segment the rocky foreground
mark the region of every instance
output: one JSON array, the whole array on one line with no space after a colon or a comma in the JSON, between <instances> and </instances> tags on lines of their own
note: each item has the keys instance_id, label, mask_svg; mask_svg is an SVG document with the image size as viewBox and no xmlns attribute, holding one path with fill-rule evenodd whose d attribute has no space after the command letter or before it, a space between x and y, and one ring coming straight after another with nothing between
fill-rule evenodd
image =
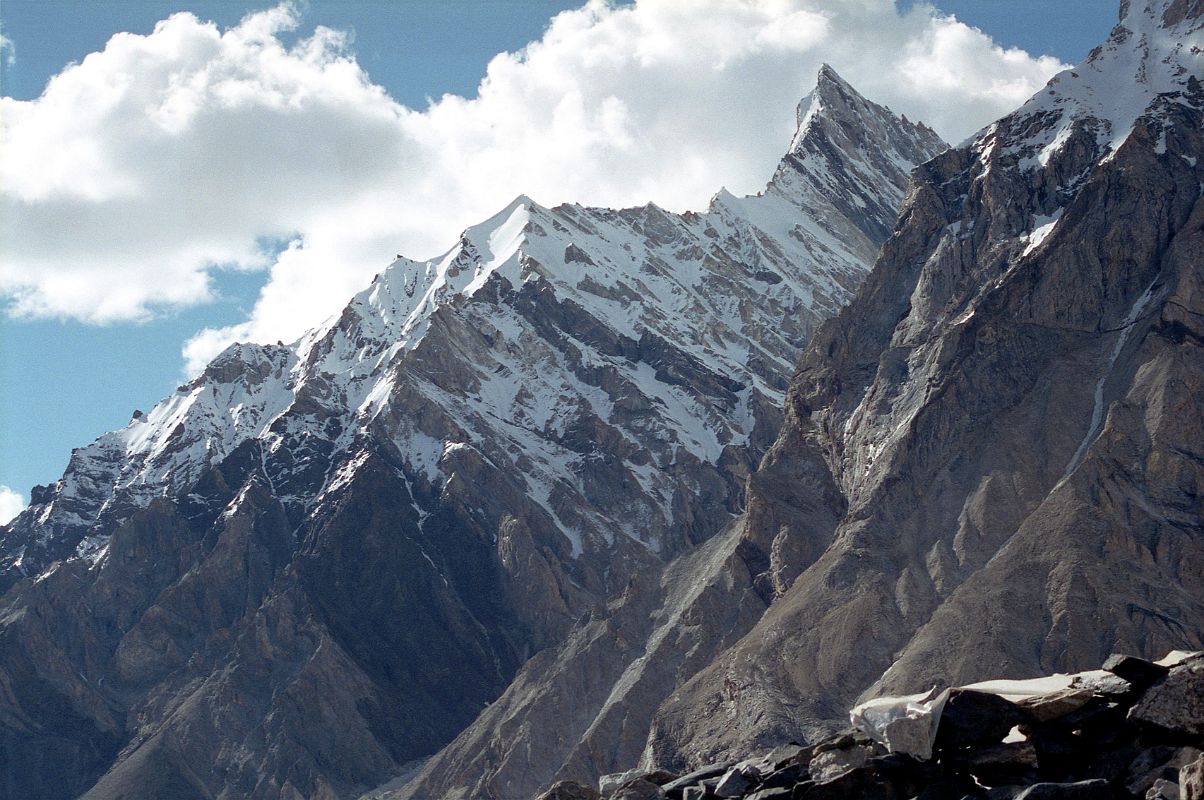
<instances>
[{"instance_id":1,"label":"rocky foreground","mask_svg":"<svg viewBox=\"0 0 1204 800\"><path fill-rule=\"evenodd\" d=\"M878 699L853 709L853 728L808 746L791 743L741 761L714 764L679 776L669 772L637 770L602 777L599 790L569 781L557 783L537 800L709 800L728 797L749 800L907 799L932 800L1082 800L1136 798L1147 800L1201 800L1204 796L1204 653L1174 653L1157 663L1115 654L1098 670L1029 681L992 681L919 697Z\"/></svg>"}]
</instances>

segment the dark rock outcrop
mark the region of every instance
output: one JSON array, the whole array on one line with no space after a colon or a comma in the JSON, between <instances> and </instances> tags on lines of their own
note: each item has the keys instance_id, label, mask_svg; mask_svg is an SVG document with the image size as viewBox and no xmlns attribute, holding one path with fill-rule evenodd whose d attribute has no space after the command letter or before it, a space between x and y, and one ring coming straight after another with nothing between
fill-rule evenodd
<instances>
[{"instance_id":1,"label":"dark rock outcrop","mask_svg":"<svg viewBox=\"0 0 1204 800\"><path fill-rule=\"evenodd\" d=\"M1197 659L1172 670L1164 677L1155 682L1129 714L1130 719L1140 724L1156 726L1169 730L1180 731L1194 737L1204 737L1204 659Z\"/></svg>"},{"instance_id":2,"label":"dark rock outcrop","mask_svg":"<svg viewBox=\"0 0 1204 800\"><path fill-rule=\"evenodd\" d=\"M1135 683L1119 694L1097 675L1055 676L1049 682L1064 683L1091 696L1091 705L1111 713L1083 713L1082 708L1057 703L1065 689L1041 689L1045 681L1013 682L1005 686L985 684L953 691L964 701L938 704L924 714L936 728L937 749L931 759L892 749L868 716L852 714L865 728L841 732L805 748L791 744L727 767L717 764L665 782L663 795L669 800L817 800L822 797L854 800L1019 800L1025 798L1079 800L1173 800L1197 793L1204 736L1195 730L1195 717L1188 713L1168 725L1135 720L1135 710L1160 703L1159 693L1169 686L1183 698L1204 699L1204 685L1198 676L1204 653L1178 657L1172 667L1124 657L1129 674L1169 673L1158 683L1138 689ZM972 725L971 718L984 721L991 711L1014 725ZM1042 745L1053 737L1063 739L1063 747L1053 751ZM604 800L618 800L622 790L603 792ZM1043 708L1040 718L1027 714L1025 709ZM896 699L897 712L906 708L907 698Z\"/></svg>"}]
</instances>

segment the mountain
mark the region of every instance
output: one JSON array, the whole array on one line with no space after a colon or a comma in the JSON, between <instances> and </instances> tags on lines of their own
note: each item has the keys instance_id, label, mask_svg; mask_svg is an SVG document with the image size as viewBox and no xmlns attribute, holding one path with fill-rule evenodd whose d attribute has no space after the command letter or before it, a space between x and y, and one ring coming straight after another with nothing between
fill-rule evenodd
<instances>
[{"instance_id":1,"label":"mountain","mask_svg":"<svg viewBox=\"0 0 1204 800\"><path fill-rule=\"evenodd\" d=\"M426 764L397 797L528 798L553 780L569 778L589 783L640 758L654 710L669 693L703 666L716 649L732 643L754 623L774 595L773 581L759 571L766 555L749 547L728 515L721 517L724 529L701 545L683 552L662 571L640 574L621 589L604 608L595 608L571 629L560 647L544 650L525 665L506 692L444 750ZM796 206L811 209L826 204L840 219L868 210L884 224L869 234L870 241L887 238L903 191L875 202L873 188L881 175L904 187L910 164L921 151L889 143L908 140L915 126L861 97L828 66L821 69L815 91L799 105L799 129L765 196L747 200L761 203L781 186L822 190L823 198L793 192ZM934 154L945 147L925 132L928 151ZM780 550L772 558L790 563L798 554Z\"/></svg>"},{"instance_id":2,"label":"mountain","mask_svg":"<svg viewBox=\"0 0 1204 800\"><path fill-rule=\"evenodd\" d=\"M782 401L798 355L818 324L848 301L890 230L911 168L945 148L935 134L863 99L827 67L800 108L798 133L763 193L742 199L721 190L705 213L672 214L654 206L621 210L539 205L524 196L464 234L445 256L423 263L399 257L337 317L289 345L234 344L184 387L124 427L75 452L61 480L33 492L30 507L0 532L0 692L5 794L26 797L348 797L389 780L451 740L499 696L534 653L547 653L643 585L657 584L666 562L708 546L744 510L744 481L779 433Z\"/></svg>"},{"instance_id":3,"label":"mountain","mask_svg":"<svg viewBox=\"0 0 1204 800\"><path fill-rule=\"evenodd\" d=\"M1201 649L1204 618L1204 363L1202 87L1204 41L1199 0L1146 0L1122 5L1120 23L1083 64L1058 76L1021 108L917 169L891 237L852 303L814 335L787 393L784 427L749 482L745 513L703 544L578 625L563 644L528 661L508 690L393 797L521 797L557 780L596 784L598 776L636 767L679 773L788 742L820 740L847 723L847 710L861 697L1092 668L1115 650L1157 657L1174 648Z\"/></svg>"},{"instance_id":4,"label":"mountain","mask_svg":"<svg viewBox=\"0 0 1204 800\"><path fill-rule=\"evenodd\" d=\"M917 170L895 231L853 302L815 335L787 394L784 430L750 481L743 535L752 542L805 555L790 565L796 575L745 636L674 693L657 711L644 756L647 764L686 766L755 746L830 732L859 697L1092 668L1113 651L1156 657L1172 649L1204 648L1204 291L1204 4L1196 0L1136 0L1122 4L1120 23L1084 63L1057 76L1024 106Z\"/></svg>"}]
</instances>

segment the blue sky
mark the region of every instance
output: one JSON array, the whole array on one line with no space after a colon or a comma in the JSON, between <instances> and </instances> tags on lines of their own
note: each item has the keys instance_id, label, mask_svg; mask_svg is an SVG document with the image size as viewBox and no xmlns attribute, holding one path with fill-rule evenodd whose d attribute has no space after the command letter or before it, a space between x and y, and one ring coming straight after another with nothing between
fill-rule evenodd
<instances>
[{"instance_id":1,"label":"blue sky","mask_svg":"<svg viewBox=\"0 0 1204 800\"><path fill-rule=\"evenodd\" d=\"M126 423L135 408L146 409L171 392L183 378L181 347L201 329L224 329L257 320L256 300L280 247L266 247L261 264L210 265L202 274L208 288L191 299L148 305L140 312L88 320L88 311L59 309L0 318L0 483L27 496L32 485L57 479L72 449ZM472 99L492 57L543 37L551 16L578 3L535 0L388 3L346 0L311 0L302 7L299 27L275 33L286 48L307 37L320 25L352 33L343 50L398 103L421 112L447 92ZM224 30L238 24L247 12L270 7L270 3L122 1L6 0L0 8L0 29L12 45L0 60L0 91L7 97L30 101L40 96L48 80L68 65L104 48L112 34L125 31L144 35L173 11L188 10ZM999 44L1075 63L1105 36L1117 16L1114 0L939 0L937 7L984 31ZM723 141L699 140L699 153L731 148L727 161L716 159L716 181L751 191L782 136L748 146L758 158L743 158L738 148L745 131L733 128ZM765 102L781 106L770 119L779 127L789 122L786 96L797 98L813 62L799 61L798 88L767 89ZM396 249L451 244L441 229L428 240L399 233L395 249L373 242L385 264ZM639 190L669 205L694 202L695 195L673 196L668 171L660 184L650 181ZM448 231L472 222L479 206L451 205L446 212ZM914 94L901 94L897 105L912 103L939 115L940 109ZM26 232L10 220L1 223L7 242L20 242ZM625 202L630 198L617 189L586 200ZM531 173L533 186L555 185L557 177ZM798 49L824 50L824 41L794 42ZM454 126L465 108L443 105ZM997 101L998 108L975 111L986 119L1013 101ZM503 180L525 188L522 171ZM278 227L270 233L286 243L291 233ZM694 106L709 99L706 90L690 97ZM248 331L274 330L260 318ZM695 176L698 187L709 186L710 174ZM398 197L398 214L408 211L405 194ZM523 66L510 63L498 82ZM977 58L971 48L949 58ZM614 173L614 165L601 164L598 175ZM71 238L74 230L66 225L55 235ZM510 96L522 103L535 90ZM666 147L650 134L650 149ZM446 193L464 193L471 181ZM716 103L726 97L716 83ZM743 81L752 73L733 73ZM835 50L837 67L844 51Z\"/></svg>"}]
</instances>

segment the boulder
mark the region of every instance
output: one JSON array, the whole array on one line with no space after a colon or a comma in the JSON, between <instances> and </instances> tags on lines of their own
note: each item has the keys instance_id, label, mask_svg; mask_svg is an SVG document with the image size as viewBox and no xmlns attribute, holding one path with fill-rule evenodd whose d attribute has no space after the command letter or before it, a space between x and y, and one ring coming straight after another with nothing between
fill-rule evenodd
<instances>
[{"instance_id":1,"label":"boulder","mask_svg":"<svg viewBox=\"0 0 1204 800\"><path fill-rule=\"evenodd\" d=\"M1145 750L1134 759L1128 767L1125 787L1133 796L1142 797L1160 780L1178 783L1181 769L1191 764L1201 756L1201 751L1192 747L1155 746Z\"/></svg>"},{"instance_id":2,"label":"boulder","mask_svg":"<svg viewBox=\"0 0 1204 800\"><path fill-rule=\"evenodd\" d=\"M741 797L744 793L754 785L754 778L758 777L751 768L745 771L738 767L734 767L724 774L716 786L714 792L718 797L725 798Z\"/></svg>"},{"instance_id":3,"label":"boulder","mask_svg":"<svg viewBox=\"0 0 1204 800\"><path fill-rule=\"evenodd\" d=\"M767 775L792 764L808 761L810 757L811 749L794 743L777 747L761 755L740 762L735 766L745 772L750 769L755 770L758 775Z\"/></svg>"},{"instance_id":4,"label":"boulder","mask_svg":"<svg viewBox=\"0 0 1204 800\"><path fill-rule=\"evenodd\" d=\"M664 786L677 778L677 774L661 769L657 769L645 773L642 777L645 780L660 786Z\"/></svg>"},{"instance_id":5,"label":"boulder","mask_svg":"<svg viewBox=\"0 0 1204 800\"><path fill-rule=\"evenodd\" d=\"M835 800L839 798L855 798L859 800L890 800L921 797L925 800L960 800L976 787L972 781L957 776L935 761L923 762L904 754L867 755L865 762L851 767L846 761L851 757L857 759L869 749L859 745L845 749L822 751L817 757L831 759L839 756L846 759L844 768L834 773L823 768L811 771L811 778L794 783L792 797L798 800ZM744 796L749 799L786 797L788 787L766 786L763 782L758 791Z\"/></svg>"},{"instance_id":6,"label":"boulder","mask_svg":"<svg viewBox=\"0 0 1204 800\"><path fill-rule=\"evenodd\" d=\"M888 750L868 735L858 730L850 730L835 735L818 743L814 746L808 768L811 777L817 784L827 782L852 769L862 766L872 757L886 755Z\"/></svg>"},{"instance_id":7,"label":"boulder","mask_svg":"<svg viewBox=\"0 0 1204 800\"><path fill-rule=\"evenodd\" d=\"M935 687L928 692L920 694L875 698L857 706L850 712L851 720L856 727L882 743L893 753L904 753L923 759L931 758L936 731L943 707L949 696L949 690L937 693Z\"/></svg>"},{"instance_id":8,"label":"boulder","mask_svg":"<svg viewBox=\"0 0 1204 800\"><path fill-rule=\"evenodd\" d=\"M1204 656L1197 656L1175 667L1162 679L1149 688L1129 713L1129 719L1147 725L1152 725L1178 733L1193 736L1204 736Z\"/></svg>"},{"instance_id":9,"label":"boulder","mask_svg":"<svg viewBox=\"0 0 1204 800\"><path fill-rule=\"evenodd\" d=\"M733 766L732 762L707 765L666 783L662 787L670 798L681 796L685 789L700 783L704 780L720 776Z\"/></svg>"},{"instance_id":10,"label":"boulder","mask_svg":"<svg viewBox=\"0 0 1204 800\"><path fill-rule=\"evenodd\" d=\"M800 790L796 789L794 797L800 800L848 800L853 797L859 800L902 800L908 795L902 794L889 776L875 764L867 764L844 772L833 778L822 782L818 781Z\"/></svg>"},{"instance_id":11,"label":"boulder","mask_svg":"<svg viewBox=\"0 0 1204 800\"><path fill-rule=\"evenodd\" d=\"M1158 778L1144 796L1145 800L1180 800L1180 788L1177 782L1163 778Z\"/></svg>"},{"instance_id":12,"label":"boulder","mask_svg":"<svg viewBox=\"0 0 1204 800\"><path fill-rule=\"evenodd\" d=\"M1078 710L1088 703L1096 696L1094 691L1084 688L1070 688L1050 694L1018 700L1016 704L1036 722L1045 722L1059 718Z\"/></svg>"},{"instance_id":13,"label":"boulder","mask_svg":"<svg viewBox=\"0 0 1204 800\"><path fill-rule=\"evenodd\" d=\"M935 748L937 752L973 746L994 744L1002 741L1012 728L1030 721L1029 717L1022 708L998 695L966 689L956 689L951 692L941 714L936 736Z\"/></svg>"},{"instance_id":14,"label":"boulder","mask_svg":"<svg viewBox=\"0 0 1204 800\"><path fill-rule=\"evenodd\" d=\"M961 800L968 796L974 797L973 790L981 788L970 784L970 782L953 777L947 777L932 782L927 785L914 796L913 800ZM1011 800L1010 794L1006 800Z\"/></svg>"},{"instance_id":15,"label":"boulder","mask_svg":"<svg viewBox=\"0 0 1204 800\"><path fill-rule=\"evenodd\" d=\"M793 786L783 786L779 787L774 787L762 788L746 796L745 800L790 800L793 792Z\"/></svg>"},{"instance_id":16,"label":"boulder","mask_svg":"<svg viewBox=\"0 0 1204 800\"><path fill-rule=\"evenodd\" d=\"M1015 800L1112 800L1116 795L1106 780L1097 779L1068 783L1040 783L1032 785L1016 796Z\"/></svg>"},{"instance_id":17,"label":"boulder","mask_svg":"<svg viewBox=\"0 0 1204 800\"><path fill-rule=\"evenodd\" d=\"M667 796L661 786L643 778L636 778L625 783L616 791L610 795L610 800L664 800Z\"/></svg>"},{"instance_id":18,"label":"boulder","mask_svg":"<svg viewBox=\"0 0 1204 800\"><path fill-rule=\"evenodd\" d=\"M784 787L792 786L800 781L807 773L806 767L800 763L792 763L761 777L760 785L765 788Z\"/></svg>"},{"instance_id":19,"label":"boulder","mask_svg":"<svg viewBox=\"0 0 1204 800\"><path fill-rule=\"evenodd\" d=\"M1078 709L1048 721L1041 726L1047 730L1076 731L1080 737L1096 738L1115 734L1125 727L1125 717L1127 710L1123 704L1102 696L1095 696Z\"/></svg>"},{"instance_id":20,"label":"boulder","mask_svg":"<svg viewBox=\"0 0 1204 800\"><path fill-rule=\"evenodd\" d=\"M537 800L602 800L602 795L592 787L572 781L561 781L554 784L538 797Z\"/></svg>"},{"instance_id":21,"label":"boulder","mask_svg":"<svg viewBox=\"0 0 1204 800\"><path fill-rule=\"evenodd\" d=\"M1080 750L1081 743L1072 730L1065 730L1043 726L1030 730L1027 741L1032 744L1036 752L1039 764L1043 765L1041 779L1047 781L1057 781L1068 780L1081 774L1088 759Z\"/></svg>"},{"instance_id":22,"label":"boulder","mask_svg":"<svg viewBox=\"0 0 1204 800\"><path fill-rule=\"evenodd\" d=\"M1077 674L1074 678L1072 688L1090 689L1098 694L1110 697L1120 698L1129 696L1134 690L1133 684L1117 675L1101 669Z\"/></svg>"},{"instance_id":23,"label":"boulder","mask_svg":"<svg viewBox=\"0 0 1204 800\"><path fill-rule=\"evenodd\" d=\"M919 758L931 757L933 742L933 735L936 724L932 718L905 716L893 720L886 725L883 731L883 739L890 752L911 754Z\"/></svg>"},{"instance_id":24,"label":"boulder","mask_svg":"<svg viewBox=\"0 0 1204 800\"><path fill-rule=\"evenodd\" d=\"M1181 800L1204 800L1204 755L1200 755L1196 760L1180 769L1179 777L1180 795Z\"/></svg>"},{"instance_id":25,"label":"boulder","mask_svg":"<svg viewBox=\"0 0 1204 800\"><path fill-rule=\"evenodd\" d=\"M817 783L825 783L835 779L866 764L871 754L868 748L861 746L855 746L847 749L827 750L815 754L809 766L810 777Z\"/></svg>"},{"instance_id":26,"label":"boulder","mask_svg":"<svg viewBox=\"0 0 1204 800\"><path fill-rule=\"evenodd\" d=\"M1011 785L1023 785L1037 781L1038 756L1033 744L1027 741L1000 744L973 750L957 759L957 763L962 766L982 784L988 786Z\"/></svg>"},{"instance_id":27,"label":"boulder","mask_svg":"<svg viewBox=\"0 0 1204 800\"><path fill-rule=\"evenodd\" d=\"M612 794L627 782L643 776L644 770L636 768L625 772L613 773L602 775L599 779L599 790L603 796L608 796Z\"/></svg>"},{"instance_id":28,"label":"boulder","mask_svg":"<svg viewBox=\"0 0 1204 800\"><path fill-rule=\"evenodd\" d=\"M983 800L1014 800L1027 788L1023 786L1001 786L987 789L982 796ZM969 797L975 797L971 793Z\"/></svg>"},{"instance_id":29,"label":"boulder","mask_svg":"<svg viewBox=\"0 0 1204 800\"><path fill-rule=\"evenodd\" d=\"M1113 654L1102 664L1102 669L1121 677L1138 690L1144 689L1166 675L1169 671L1166 666L1128 655Z\"/></svg>"},{"instance_id":30,"label":"boulder","mask_svg":"<svg viewBox=\"0 0 1204 800\"><path fill-rule=\"evenodd\" d=\"M889 780L903 797L912 798L931 788L930 800L951 796L957 800L972 792L977 786L971 778L951 768L948 764L935 760L921 761L907 754L892 754L872 758L867 765Z\"/></svg>"}]
</instances>

